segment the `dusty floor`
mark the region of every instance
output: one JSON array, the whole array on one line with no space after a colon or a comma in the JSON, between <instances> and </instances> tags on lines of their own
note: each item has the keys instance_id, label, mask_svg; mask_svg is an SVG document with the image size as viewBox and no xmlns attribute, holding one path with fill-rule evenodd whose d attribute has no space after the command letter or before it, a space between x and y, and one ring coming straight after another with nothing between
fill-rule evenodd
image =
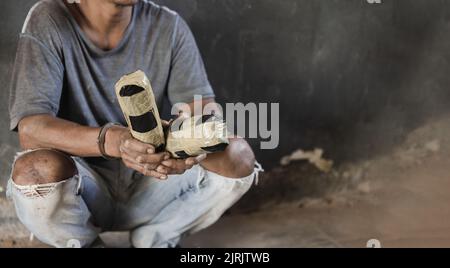
<instances>
[{"instance_id":1,"label":"dusty floor","mask_svg":"<svg viewBox=\"0 0 450 268\"><path fill-rule=\"evenodd\" d=\"M184 240L182 245L186 247L364 247L369 239L379 239L383 247L450 247L450 137L450 119L441 119L416 130L407 137L404 142L387 155L359 163L354 163L341 167L335 171L340 177L357 177L357 186L349 190L345 188L321 198L312 198L280 203L268 203L251 213L236 213L223 217L217 224L206 230ZM0 247L19 247L44 246L37 241L29 242L29 234L16 220L10 205L0 198ZM111 246L127 246L127 234L105 234L104 239Z\"/></svg>"},{"instance_id":2,"label":"dusty floor","mask_svg":"<svg viewBox=\"0 0 450 268\"><path fill-rule=\"evenodd\" d=\"M365 247L368 240L374 238L380 240L384 247L450 247L450 173L448 172L449 160L437 160L432 157L433 163L427 163L427 169L414 167L408 168L394 176L387 176L383 178L383 183L370 184L366 183L361 186L360 192L337 194L324 199L309 200L301 202L274 206L263 211L246 215L237 215L224 218L213 227L188 239L185 244L196 247L355 247ZM387 170L382 170L379 175L384 175Z\"/></svg>"}]
</instances>

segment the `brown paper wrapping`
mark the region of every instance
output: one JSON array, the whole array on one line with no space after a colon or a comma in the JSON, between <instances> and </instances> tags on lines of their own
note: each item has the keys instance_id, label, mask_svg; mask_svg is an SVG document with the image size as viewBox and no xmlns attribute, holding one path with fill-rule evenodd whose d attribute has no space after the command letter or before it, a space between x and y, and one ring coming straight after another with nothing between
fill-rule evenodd
<instances>
[{"instance_id":1,"label":"brown paper wrapping","mask_svg":"<svg viewBox=\"0 0 450 268\"><path fill-rule=\"evenodd\" d=\"M175 125L171 127L168 133L166 143L166 151L170 152L174 158L183 158L216 152L225 150L225 149L229 142L227 137L228 135L225 123L222 118L215 116L201 115L184 119L178 126Z\"/></svg>"},{"instance_id":2,"label":"brown paper wrapping","mask_svg":"<svg viewBox=\"0 0 450 268\"><path fill-rule=\"evenodd\" d=\"M140 141L154 145L159 151L165 149L175 158L185 158L207 153L211 153L225 150L229 142L227 136L228 135L225 123L222 118L214 115L202 115L176 120L173 122L183 122L177 126L171 125L165 137L160 117L150 82L143 71L138 71L124 76L115 84L115 89L118 100L130 130L133 137Z\"/></svg>"},{"instance_id":3,"label":"brown paper wrapping","mask_svg":"<svg viewBox=\"0 0 450 268\"><path fill-rule=\"evenodd\" d=\"M164 134L158 109L150 82L144 72L139 70L131 74L125 75L116 83L115 88L116 94L121 108L133 137L140 141L154 145L156 149L163 147L165 143Z\"/></svg>"}]
</instances>

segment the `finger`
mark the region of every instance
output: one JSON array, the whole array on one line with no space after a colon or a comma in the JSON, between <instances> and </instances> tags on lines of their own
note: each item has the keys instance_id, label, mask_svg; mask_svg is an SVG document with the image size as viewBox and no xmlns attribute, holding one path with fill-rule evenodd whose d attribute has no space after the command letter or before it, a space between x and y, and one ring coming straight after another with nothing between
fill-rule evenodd
<instances>
[{"instance_id":1,"label":"finger","mask_svg":"<svg viewBox=\"0 0 450 268\"><path fill-rule=\"evenodd\" d=\"M169 159L171 157L165 152L161 153L155 154L141 154L136 157L136 161L139 163L144 164L155 164L159 165L162 161Z\"/></svg>"},{"instance_id":2,"label":"finger","mask_svg":"<svg viewBox=\"0 0 450 268\"><path fill-rule=\"evenodd\" d=\"M168 172L169 175L179 175L185 173L186 170L184 169L169 169Z\"/></svg>"},{"instance_id":3,"label":"finger","mask_svg":"<svg viewBox=\"0 0 450 268\"><path fill-rule=\"evenodd\" d=\"M163 167L167 169L168 170L168 174L183 174L184 172L188 167L185 165L183 160L171 159L167 160L166 160L161 163Z\"/></svg>"},{"instance_id":4,"label":"finger","mask_svg":"<svg viewBox=\"0 0 450 268\"><path fill-rule=\"evenodd\" d=\"M194 166L188 163L188 165L185 160L183 160L179 159L178 161L177 159L173 168L177 171L174 173L178 174L182 174L187 170L191 169Z\"/></svg>"},{"instance_id":5,"label":"finger","mask_svg":"<svg viewBox=\"0 0 450 268\"><path fill-rule=\"evenodd\" d=\"M196 157L191 157L185 160L186 165L191 166L195 165L199 163L205 159L207 155L205 154L201 154L203 155L200 155Z\"/></svg>"},{"instance_id":6,"label":"finger","mask_svg":"<svg viewBox=\"0 0 450 268\"><path fill-rule=\"evenodd\" d=\"M158 179L165 180L168 178L166 174L162 174L154 170L145 170L145 172L143 174L146 176L153 177Z\"/></svg>"},{"instance_id":7,"label":"finger","mask_svg":"<svg viewBox=\"0 0 450 268\"><path fill-rule=\"evenodd\" d=\"M153 154L142 153L135 151L121 145L121 149L122 155L127 155L134 159L134 161L140 164L144 164L148 163L153 164L158 164L161 162L160 158L164 158L162 159L168 158L168 156L165 156L164 153L157 154L151 153ZM153 160L157 162L154 163Z\"/></svg>"},{"instance_id":8,"label":"finger","mask_svg":"<svg viewBox=\"0 0 450 268\"><path fill-rule=\"evenodd\" d=\"M175 166L175 161L177 160L173 159L167 159L169 160L165 160L160 163L166 167L171 168Z\"/></svg>"},{"instance_id":9,"label":"finger","mask_svg":"<svg viewBox=\"0 0 450 268\"><path fill-rule=\"evenodd\" d=\"M131 156L126 153L122 153L121 157L124 162L126 162L124 161L130 162L136 165L139 165L143 167L143 165L139 164L134 157Z\"/></svg>"},{"instance_id":10,"label":"finger","mask_svg":"<svg viewBox=\"0 0 450 268\"><path fill-rule=\"evenodd\" d=\"M163 180L167 179L167 175L165 174L160 173L154 170L156 167L157 166L152 167L151 165L145 164L147 165L143 165L142 171L141 173L146 176L153 177L159 179L163 179Z\"/></svg>"},{"instance_id":11,"label":"finger","mask_svg":"<svg viewBox=\"0 0 450 268\"><path fill-rule=\"evenodd\" d=\"M154 170L157 171L158 173L165 174L169 174L170 170L170 169L162 165L160 165Z\"/></svg>"},{"instance_id":12,"label":"finger","mask_svg":"<svg viewBox=\"0 0 450 268\"><path fill-rule=\"evenodd\" d=\"M153 145L141 142L133 138L129 139L126 139L123 144L123 145L126 149L141 153L153 153L155 152L155 148Z\"/></svg>"},{"instance_id":13,"label":"finger","mask_svg":"<svg viewBox=\"0 0 450 268\"><path fill-rule=\"evenodd\" d=\"M139 173L144 174L145 170L143 166L127 160L123 159L124 164L129 168L130 168L139 172Z\"/></svg>"},{"instance_id":14,"label":"finger","mask_svg":"<svg viewBox=\"0 0 450 268\"><path fill-rule=\"evenodd\" d=\"M156 168L156 166L151 167L153 166L147 164L145 165L140 164L136 162L135 161L133 158L125 156L126 157L122 157L122 158L124 162L127 167L135 170L139 172L144 175L148 176L155 175L152 173L149 172ZM165 174L160 174L163 175Z\"/></svg>"},{"instance_id":15,"label":"finger","mask_svg":"<svg viewBox=\"0 0 450 268\"><path fill-rule=\"evenodd\" d=\"M163 165L172 169L178 170L185 169L186 167L186 165L184 161L179 159L169 159L162 162Z\"/></svg>"},{"instance_id":16,"label":"finger","mask_svg":"<svg viewBox=\"0 0 450 268\"><path fill-rule=\"evenodd\" d=\"M150 164L146 163L148 164L140 164L143 165L146 170L155 170L158 166L158 164Z\"/></svg>"},{"instance_id":17,"label":"finger","mask_svg":"<svg viewBox=\"0 0 450 268\"><path fill-rule=\"evenodd\" d=\"M148 165L141 165L133 161L133 158L130 159L132 160L128 160L126 156L123 159L124 162L127 167L135 170L146 176L154 177L158 179L166 180L167 178L167 174L163 174L149 168Z\"/></svg>"},{"instance_id":18,"label":"finger","mask_svg":"<svg viewBox=\"0 0 450 268\"><path fill-rule=\"evenodd\" d=\"M132 158L137 162L137 157L143 154L139 152L128 148L123 145L120 146L120 150L122 154L123 155L127 155Z\"/></svg>"}]
</instances>

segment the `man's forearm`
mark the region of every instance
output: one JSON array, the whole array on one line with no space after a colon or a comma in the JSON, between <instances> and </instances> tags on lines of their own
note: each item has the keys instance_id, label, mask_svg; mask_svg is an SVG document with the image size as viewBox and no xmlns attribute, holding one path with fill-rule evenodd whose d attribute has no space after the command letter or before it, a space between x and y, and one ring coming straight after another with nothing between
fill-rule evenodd
<instances>
[{"instance_id":1,"label":"man's forearm","mask_svg":"<svg viewBox=\"0 0 450 268\"><path fill-rule=\"evenodd\" d=\"M48 115L36 115L26 117L19 122L19 136L21 145L23 149L49 148L59 150L75 156L86 157L96 157L101 156L98 146L97 139L101 128L83 126L75 123ZM255 159L253 152L247 142L241 138L230 138L230 144L224 152L215 153L208 155L206 159L200 163L206 169L226 177L235 178L239 178L247 176L251 174L253 170ZM125 128L121 127L110 128L106 135L106 142L105 147L106 151L109 156L120 157L122 153L119 151L120 143L120 136L123 135Z\"/></svg>"},{"instance_id":2,"label":"man's forearm","mask_svg":"<svg viewBox=\"0 0 450 268\"><path fill-rule=\"evenodd\" d=\"M23 118L19 124L19 136L21 145L23 149L47 148L56 149L67 153L71 155L86 157L100 156L100 152L97 143L97 139L100 129L98 128L84 126L65 120L48 115L34 115Z\"/></svg>"}]
</instances>

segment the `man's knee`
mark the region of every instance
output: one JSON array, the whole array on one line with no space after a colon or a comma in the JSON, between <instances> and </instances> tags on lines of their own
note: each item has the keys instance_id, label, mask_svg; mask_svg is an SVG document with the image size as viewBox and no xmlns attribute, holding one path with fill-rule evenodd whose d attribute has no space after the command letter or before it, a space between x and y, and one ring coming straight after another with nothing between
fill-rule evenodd
<instances>
[{"instance_id":1,"label":"man's knee","mask_svg":"<svg viewBox=\"0 0 450 268\"><path fill-rule=\"evenodd\" d=\"M14 165L12 176L14 182L19 185L31 185L53 183L59 182L67 179L77 174L76 166L70 157L61 152L42 149L44 150L38 150L26 153L18 157Z\"/></svg>"}]
</instances>

